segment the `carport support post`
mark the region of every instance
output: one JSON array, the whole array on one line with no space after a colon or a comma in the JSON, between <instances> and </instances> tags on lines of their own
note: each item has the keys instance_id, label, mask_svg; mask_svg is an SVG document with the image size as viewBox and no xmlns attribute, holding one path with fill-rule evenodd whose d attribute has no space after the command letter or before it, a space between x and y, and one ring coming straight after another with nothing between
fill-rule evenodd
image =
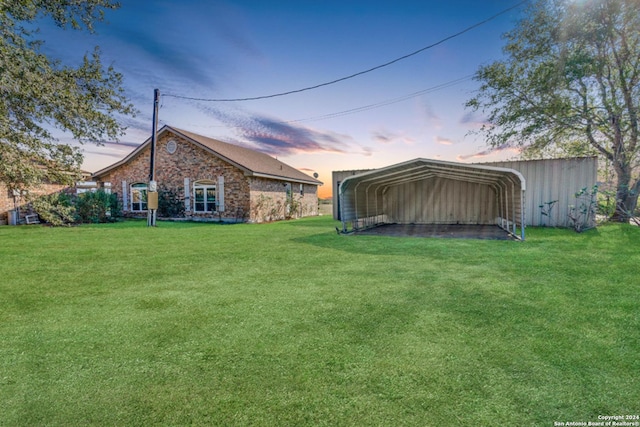
<instances>
[{"instance_id":1,"label":"carport support post","mask_svg":"<svg viewBox=\"0 0 640 427\"><path fill-rule=\"evenodd\" d=\"M521 215L521 241L525 241L525 223L526 217L524 204L525 200L525 196L524 191L521 191L520 197L521 197L520 201Z\"/></svg>"},{"instance_id":2,"label":"carport support post","mask_svg":"<svg viewBox=\"0 0 640 427\"><path fill-rule=\"evenodd\" d=\"M149 179L147 203L148 219L147 223L148 227L156 227L156 222L157 200L158 202L157 184L155 180L155 157L157 137L158 109L160 93L158 89L154 89L154 103L153 112L152 137L150 151L150 166Z\"/></svg>"},{"instance_id":3,"label":"carport support post","mask_svg":"<svg viewBox=\"0 0 640 427\"><path fill-rule=\"evenodd\" d=\"M340 187L338 190L339 191L338 195L339 201L339 206L340 212L339 212L341 223L342 221L342 232L345 233L347 232L347 228L344 214L343 209L344 211L344 194L340 191Z\"/></svg>"},{"instance_id":4,"label":"carport support post","mask_svg":"<svg viewBox=\"0 0 640 427\"><path fill-rule=\"evenodd\" d=\"M517 229L516 228L517 224L516 219L516 203L515 190L513 185L513 183L511 187L512 197L512 208L513 228L513 234L515 237Z\"/></svg>"}]
</instances>

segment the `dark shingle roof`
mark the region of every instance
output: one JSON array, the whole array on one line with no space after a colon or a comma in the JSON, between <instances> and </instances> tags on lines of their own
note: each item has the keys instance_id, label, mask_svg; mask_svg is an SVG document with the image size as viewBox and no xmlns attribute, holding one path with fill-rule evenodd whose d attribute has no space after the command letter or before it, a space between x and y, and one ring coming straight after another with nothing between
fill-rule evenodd
<instances>
[{"instance_id":1,"label":"dark shingle roof","mask_svg":"<svg viewBox=\"0 0 640 427\"><path fill-rule=\"evenodd\" d=\"M188 140L213 154L243 170L247 175L252 176L270 178L321 185L322 182L264 153L221 141L184 130L168 126L164 126L158 133L159 135L166 132L170 132L183 137ZM152 142L150 138L126 157L120 161L95 173L94 176L99 176L125 163Z\"/></svg>"},{"instance_id":2,"label":"dark shingle roof","mask_svg":"<svg viewBox=\"0 0 640 427\"><path fill-rule=\"evenodd\" d=\"M321 182L286 164L266 154L240 146L224 142L187 131L176 128L170 127L172 131L204 146L222 158L238 166L253 175L288 179L298 181L302 181L321 185Z\"/></svg>"}]
</instances>

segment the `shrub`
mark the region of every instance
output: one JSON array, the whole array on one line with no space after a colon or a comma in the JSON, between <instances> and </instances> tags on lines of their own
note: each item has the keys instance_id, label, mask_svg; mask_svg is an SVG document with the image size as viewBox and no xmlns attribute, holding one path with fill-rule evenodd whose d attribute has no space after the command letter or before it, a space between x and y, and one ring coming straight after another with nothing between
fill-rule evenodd
<instances>
[{"instance_id":1,"label":"shrub","mask_svg":"<svg viewBox=\"0 0 640 427\"><path fill-rule=\"evenodd\" d=\"M158 216L165 218L177 218L184 217L185 211L184 202L180 198L176 191L168 188L164 188L159 190L158 211Z\"/></svg>"},{"instance_id":2,"label":"shrub","mask_svg":"<svg viewBox=\"0 0 640 427\"><path fill-rule=\"evenodd\" d=\"M544 225L544 221L543 218L546 217L547 219L547 226L552 226L553 222L553 219L551 215L552 213L553 208L558 201L559 200L555 200L547 202L546 202L540 205L539 205L541 216L541 225Z\"/></svg>"},{"instance_id":3,"label":"shrub","mask_svg":"<svg viewBox=\"0 0 640 427\"><path fill-rule=\"evenodd\" d=\"M602 216L606 218L610 218L615 212L616 208L616 192L611 190L601 190L601 188L598 192L597 214Z\"/></svg>"},{"instance_id":4,"label":"shrub","mask_svg":"<svg viewBox=\"0 0 640 427\"><path fill-rule=\"evenodd\" d=\"M579 233L588 229L594 227L597 203L598 187L599 186L595 185L590 189L584 188L575 194L578 204L569 206L569 218L572 222L574 230Z\"/></svg>"},{"instance_id":5,"label":"shrub","mask_svg":"<svg viewBox=\"0 0 640 427\"><path fill-rule=\"evenodd\" d=\"M66 193L53 193L55 194L45 195L31 200L31 204L35 212L39 215L40 219L53 226L58 226L69 225L75 222L75 207L71 204L71 199Z\"/></svg>"},{"instance_id":6,"label":"shrub","mask_svg":"<svg viewBox=\"0 0 640 427\"><path fill-rule=\"evenodd\" d=\"M121 210L116 195L107 193L103 190L99 190L95 192L86 192L79 195L76 201L76 208L78 220L84 223L99 223L112 222L118 219L121 215Z\"/></svg>"}]
</instances>

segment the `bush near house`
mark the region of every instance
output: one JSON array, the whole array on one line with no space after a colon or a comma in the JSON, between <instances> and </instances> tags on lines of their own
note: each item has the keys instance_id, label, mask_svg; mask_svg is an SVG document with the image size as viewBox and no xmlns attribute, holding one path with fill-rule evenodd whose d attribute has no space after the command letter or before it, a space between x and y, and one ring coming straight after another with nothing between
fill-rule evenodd
<instances>
[{"instance_id":1,"label":"bush near house","mask_svg":"<svg viewBox=\"0 0 640 427\"><path fill-rule=\"evenodd\" d=\"M88 192L82 193L77 196L75 201L77 217L78 221L84 223L99 223L112 222L121 217L121 209L116 194L107 193L103 190L99 190L94 192Z\"/></svg>"},{"instance_id":2,"label":"bush near house","mask_svg":"<svg viewBox=\"0 0 640 427\"><path fill-rule=\"evenodd\" d=\"M82 193L76 196L61 192L35 197L30 201L32 209L37 213L41 220L50 225L57 226L70 225L76 223L99 223L112 222L121 218L121 208L115 194L106 193L103 189L93 192L88 192Z\"/></svg>"},{"instance_id":3,"label":"bush near house","mask_svg":"<svg viewBox=\"0 0 640 427\"><path fill-rule=\"evenodd\" d=\"M63 192L39 196L31 201L32 208L37 213L41 220L53 226L61 226L73 224L76 219L76 209L72 202L71 196Z\"/></svg>"},{"instance_id":4,"label":"bush near house","mask_svg":"<svg viewBox=\"0 0 640 427\"><path fill-rule=\"evenodd\" d=\"M166 187L161 187L159 190L159 195L158 216L162 218L185 218L185 211L184 202L176 190Z\"/></svg>"}]
</instances>

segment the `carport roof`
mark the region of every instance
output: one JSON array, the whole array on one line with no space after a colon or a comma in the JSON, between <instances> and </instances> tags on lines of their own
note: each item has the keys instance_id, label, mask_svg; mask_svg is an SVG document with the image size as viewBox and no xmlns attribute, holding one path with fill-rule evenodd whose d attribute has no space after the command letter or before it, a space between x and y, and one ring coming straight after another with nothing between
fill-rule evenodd
<instances>
[{"instance_id":1,"label":"carport roof","mask_svg":"<svg viewBox=\"0 0 640 427\"><path fill-rule=\"evenodd\" d=\"M418 158L412 160L359 174L344 179L339 188L339 193L343 194L365 183L369 186L379 187L393 185L436 177L493 185L506 181L520 185L520 190L524 191L526 186L524 177L521 173L513 169L473 164L467 164L429 159Z\"/></svg>"}]
</instances>

